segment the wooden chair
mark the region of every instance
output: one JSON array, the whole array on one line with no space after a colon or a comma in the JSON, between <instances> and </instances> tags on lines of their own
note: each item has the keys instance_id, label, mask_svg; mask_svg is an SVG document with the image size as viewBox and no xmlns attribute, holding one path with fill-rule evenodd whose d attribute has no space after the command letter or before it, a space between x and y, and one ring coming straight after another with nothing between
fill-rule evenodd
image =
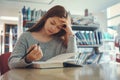
<instances>
[{"instance_id":1,"label":"wooden chair","mask_svg":"<svg viewBox=\"0 0 120 80\"><path fill-rule=\"evenodd\" d=\"M10 57L11 53L12 52L7 52L1 55L0 56L0 69L1 75L10 70L8 66L8 58Z\"/></svg>"}]
</instances>

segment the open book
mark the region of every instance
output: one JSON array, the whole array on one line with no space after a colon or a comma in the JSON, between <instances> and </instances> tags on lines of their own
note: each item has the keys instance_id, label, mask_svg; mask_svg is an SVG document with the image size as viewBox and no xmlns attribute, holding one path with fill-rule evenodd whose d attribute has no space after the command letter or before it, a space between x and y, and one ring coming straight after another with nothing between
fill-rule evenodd
<instances>
[{"instance_id":1,"label":"open book","mask_svg":"<svg viewBox=\"0 0 120 80\"><path fill-rule=\"evenodd\" d=\"M46 61L42 62L32 62L32 68L42 68L40 69L45 68L56 68L69 67L82 67L80 65L74 64L75 62L75 58L74 60L75 53L64 53L66 54L61 54L54 57Z\"/></svg>"}]
</instances>

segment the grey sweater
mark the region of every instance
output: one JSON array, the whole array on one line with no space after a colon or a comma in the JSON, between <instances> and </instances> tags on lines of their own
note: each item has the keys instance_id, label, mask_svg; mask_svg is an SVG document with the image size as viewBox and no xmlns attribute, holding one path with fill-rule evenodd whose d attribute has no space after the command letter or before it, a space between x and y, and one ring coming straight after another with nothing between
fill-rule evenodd
<instances>
[{"instance_id":1,"label":"grey sweater","mask_svg":"<svg viewBox=\"0 0 120 80\"><path fill-rule=\"evenodd\" d=\"M75 36L70 36L69 38L68 45L67 49L63 44L63 40L59 39L61 38L53 37L55 38L50 41L45 43L44 41L44 43L37 40L33 38L30 32L25 32L19 37L18 41L17 41L12 53L9 59L9 67L12 68L18 68L22 67L23 68L31 64L32 63L26 63L24 57L22 60L21 58L26 54L28 49L31 45L39 43L43 53L43 55L42 59L38 60L41 61L45 61L57 55L64 53L69 53L76 52L77 47L76 44Z\"/></svg>"}]
</instances>

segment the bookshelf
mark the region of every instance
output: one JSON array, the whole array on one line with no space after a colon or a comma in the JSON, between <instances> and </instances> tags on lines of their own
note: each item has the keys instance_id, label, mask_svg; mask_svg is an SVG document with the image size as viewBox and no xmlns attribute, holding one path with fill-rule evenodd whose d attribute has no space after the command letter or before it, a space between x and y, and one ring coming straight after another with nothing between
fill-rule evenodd
<instances>
[{"instance_id":1,"label":"bookshelf","mask_svg":"<svg viewBox=\"0 0 120 80\"><path fill-rule=\"evenodd\" d=\"M83 51L85 52L80 52L80 55L78 55L80 60L79 59L79 64L98 64L102 55L102 52L99 51L99 47L102 46L102 33L98 30L99 28L99 26L95 26L83 25L72 25L72 28L74 32L75 30L75 34L77 38L76 41L77 39L77 44L78 50ZM92 50L91 52L87 52L89 51L85 48L91 48Z\"/></svg>"},{"instance_id":2,"label":"bookshelf","mask_svg":"<svg viewBox=\"0 0 120 80\"><path fill-rule=\"evenodd\" d=\"M17 24L5 24L4 29L4 46L5 44L4 48L5 50L3 51L8 52L9 52L10 42L9 43L10 39L9 41L10 37L10 28L12 32L12 36L11 34L12 38L12 46L14 46L17 39Z\"/></svg>"},{"instance_id":3,"label":"bookshelf","mask_svg":"<svg viewBox=\"0 0 120 80\"><path fill-rule=\"evenodd\" d=\"M24 21L23 30L24 31L28 30L29 28L33 26L36 22L37 21Z\"/></svg>"},{"instance_id":4,"label":"bookshelf","mask_svg":"<svg viewBox=\"0 0 120 80\"><path fill-rule=\"evenodd\" d=\"M46 12L46 11L39 9L37 10L36 8L32 9L30 8L32 7L28 7L24 6L23 7L21 10L23 17L23 30L25 31L29 29L27 28L29 28L37 22L35 21L39 21L39 20Z\"/></svg>"},{"instance_id":5,"label":"bookshelf","mask_svg":"<svg viewBox=\"0 0 120 80\"><path fill-rule=\"evenodd\" d=\"M99 26L94 26L80 25L72 25L72 29L77 32L75 34L78 40L79 43L80 40L81 44L78 43L79 48L80 47L89 47L87 48L92 47L100 47L98 46L102 45L102 34L99 30L98 32ZM83 41L81 40L84 39ZM95 41L90 41L93 40ZM88 43L89 42L91 43Z\"/></svg>"}]
</instances>

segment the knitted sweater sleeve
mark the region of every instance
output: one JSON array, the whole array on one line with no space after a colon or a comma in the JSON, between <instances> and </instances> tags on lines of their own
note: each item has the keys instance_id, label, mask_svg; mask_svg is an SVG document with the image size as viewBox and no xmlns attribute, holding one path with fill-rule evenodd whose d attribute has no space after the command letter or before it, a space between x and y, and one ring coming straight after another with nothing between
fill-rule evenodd
<instances>
[{"instance_id":1,"label":"knitted sweater sleeve","mask_svg":"<svg viewBox=\"0 0 120 80\"><path fill-rule=\"evenodd\" d=\"M69 39L67 48L66 53L76 53L77 51L76 36L70 36Z\"/></svg>"},{"instance_id":2,"label":"knitted sweater sleeve","mask_svg":"<svg viewBox=\"0 0 120 80\"><path fill-rule=\"evenodd\" d=\"M10 68L15 68L26 67L26 66L31 64L26 63L24 58L22 59L21 59L24 54L25 56L25 54L27 51L27 42L25 37L27 37L24 32L19 38L18 41L17 41L12 53L8 61L8 64Z\"/></svg>"}]
</instances>

